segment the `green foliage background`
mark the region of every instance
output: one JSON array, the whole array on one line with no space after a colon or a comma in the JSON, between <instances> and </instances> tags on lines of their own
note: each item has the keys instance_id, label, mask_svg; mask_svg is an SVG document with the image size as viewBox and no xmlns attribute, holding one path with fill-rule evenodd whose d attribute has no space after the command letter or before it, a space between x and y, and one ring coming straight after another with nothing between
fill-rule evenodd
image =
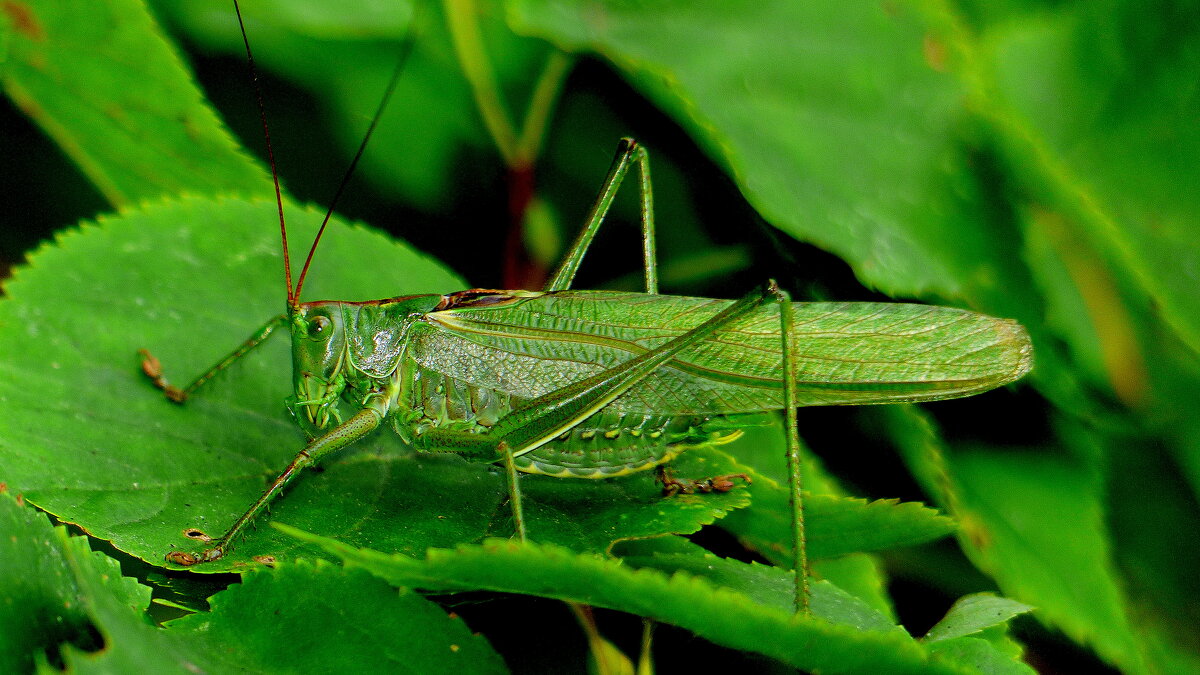
<instances>
[{"instance_id":1,"label":"green foliage background","mask_svg":"<svg viewBox=\"0 0 1200 675\"><path fill-rule=\"evenodd\" d=\"M1021 320L1035 338L1037 369L1021 384L966 401L914 407L801 411L801 429L813 453L809 490L815 619L787 615L787 516L778 430L753 428L740 443L689 457L681 472L747 471L755 484L726 495L660 501L648 476L601 483L525 479L536 546L508 543L502 480L491 467L410 455L387 434L337 456L281 499L270 520L293 528L258 528L221 567L168 573L161 559L189 526L220 529L297 449L302 438L281 409L288 387L286 345L276 344L229 372L185 409L168 406L139 376L135 349L150 346L177 378L204 369L279 309L282 294L270 183L232 9L221 2L4 2L0 77L15 110L5 118L3 258L24 258L0 300L0 483L72 528L57 530L10 496L0 500L0 669L64 666L76 671L389 669L470 670L581 668L589 646L553 597L663 621L654 654L664 670L679 656L764 669L788 666L832 672L1029 672L1024 661L1048 671L1105 665L1129 673L1199 672L1200 376L1198 195L1200 14L1184 3L894 2L473 2L391 3L248 2L243 10L260 67L284 190L298 200L325 204L364 129L406 34L416 29L416 49L341 211L412 243L339 222L319 253L306 297L363 298L531 283L558 256L592 200L618 138L631 134L652 150L665 291L736 297L768 276L802 298L929 300ZM587 259L585 284L638 287L633 226L614 224ZM598 613L602 632L636 656L639 624L622 613ZM289 204L299 252L319 213ZM636 203L628 187L613 219L636 222ZM556 637L532 648L526 636L552 628ZM315 627L296 622L303 615L335 618ZM254 555L275 555L277 568L256 565ZM519 611L526 637L505 625ZM1007 636L1005 621L1034 608Z\"/></svg>"}]
</instances>

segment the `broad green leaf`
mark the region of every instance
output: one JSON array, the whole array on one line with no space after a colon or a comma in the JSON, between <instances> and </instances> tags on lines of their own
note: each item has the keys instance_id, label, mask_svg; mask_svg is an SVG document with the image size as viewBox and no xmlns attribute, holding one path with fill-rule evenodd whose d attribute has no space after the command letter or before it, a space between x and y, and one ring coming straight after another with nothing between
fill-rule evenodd
<instances>
[{"instance_id":1,"label":"broad green leaf","mask_svg":"<svg viewBox=\"0 0 1200 675\"><path fill-rule=\"evenodd\" d=\"M153 627L144 616L151 589L123 576L116 560L89 549L87 537L70 537L64 527L51 528L45 517L30 508L19 507L10 496L0 494L0 523L4 524L6 554L0 559L0 618L6 628L0 635L0 663L7 672L26 672L60 662L72 673L95 673L398 672L506 672L502 661L484 640L429 601L409 591L397 591L364 572L323 564L288 565L258 572L210 599L214 610L172 621L166 629Z\"/></svg>"},{"instance_id":2,"label":"broad green leaf","mask_svg":"<svg viewBox=\"0 0 1200 675\"><path fill-rule=\"evenodd\" d=\"M1031 606L1008 598L996 597L988 592L961 597L946 614L925 636L925 642L933 642L967 636L1006 622L1013 617L1034 610Z\"/></svg>"},{"instance_id":3,"label":"broad green leaf","mask_svg":"<svg viewBox=\"0 0 1200 675\"><path fill-rule=\"evenodd\" d=\"M162 195L182 192L207 193L235 190L266 195L271 179L241 152L201 96L173 46L167 43L152 17L140 3L129 0L36 0L17 4L1 15L9 19L8 59L0 77L5 92L65 150L113 205L123 205Z\"/></svg>"},{"instance_id":4,"label":"broad green leaf","mask_svg":"<svg viewBox=\"0 0 1200 675\"><path fill-rule=\"evenodd\" d=\"M409 590L395 589L365 572L320 562L302 562L248 573L244 581L210 598L211 612L193 614L167 623L168 632L194 645L217 670L265 672L368 672L423 673L440 672L489 673L508 672L503 662L486 640L432 602ZM277 617L264 624L264 617Z\"/></svg>"},{"instance_id":5,"label":"broad green leaf","mask_svg":"<svg viewBox=\"0 0 1200 675\"><path fill-rule=\"evenodd\" d=\"M284 412L290 373L287 339L273 340L223 373L184 406L168 404L139 372L137 348L152 348L170 377L181 383L213 364L284 304L272 203L189 199L149 205L63 235L39 254L6 287L9 299L0 304L0 400L7 413L0 421L0 456L6 481L35 504L155 565L174 547L198 548L182 531L195 527L215 537L231 524L303 445L303 437ZM411 553L512 532L502 473L493 466L468 463L454 456L412 456L393 434L383 431L323 463L323 470L302 478L274 507L269 518L387 550ZM663 500L650 472L613 481L573 481L534 476L524 478L532 533L537 539L602 552L618 539L692 531L746 502L745 491ZM316 260L306 297L358 299L455 290L464 285L427 258L367 230L335 224ZM266 527L249 534L226 561L201 568L206 572L234 569L263 554L284 561L302 553L300 543ZM697 455L680 465L682 475L732 472L727 459ZM293 241L306 241L320 216L292 207Z\"/></svg>"},{"instance_id":6,"label":"broad green leaf","mask_svg":"<svg viewBox=\"0 0 1200 675\"><path fill-rule=\"evenodd\" d=\"M0 390L11 415L1 423L0 450L7 458L7 479L38 505L156 565L172 547L198 547L181 532L195 527L215 537L229 525L303 444L281 408L287 393L287 346L280 339L237 363L185 406L172 406L159 396L137 370L137 348L152 348L176 382L203 371L273 312L282 294L271 203L188 200L155 205L63 237L60 247L49 247L11 284L0 320L19 329L6 332L9 376ZM383 549L411 553L510 532L502 477L496 469L450 457L413 457L383 431L325 463L322 472L304 478L277 504L270 518ZM533 538L583 550L604 551L616 540L695 530L747 502L747 495L764 494L760 519L786 534L790 516L783 488L766 479L725 495L691 495L662 500L650 473L614 481L573 481L536 477L523 479ZM307 296L358 299L454 289L463 285L417 254L363 230L342 227L330 232L316 263ZM948 522L921 506L817 496L809 501L810 542L816 558L924 541L947 532ZM284 560L298 554L297 542L262 528L248 536L228 559L205 570L231 569L261 554ZM752 472L715 451L685 455L677 470L685 477ZM293 241L305 241L318 216L293 211ZM392 282L376 273L379 269L403 269L405 278ZM35 358L53 364L49 373L24 366ZM61 424L83 418L90 424ZM61 402L47 408L46 397Z\"/></svg>"},{"instance_id":7,"label":"broad green leaf","mask_svg":"<svg viewBox=\"0 0 1200 675\"><path fill-rule=\"evenodd\" d=\"M716 643L740 649L753 650L799 668L827 672L952 673L969 672L947 663L930 662L920 644L899 630L864 631L820 618L797 616L777 608L759 604L742 595L679 571L671 577L654 570L632 570L617 561L590 555L580 555L555 546L492 540L476 546L461 546L454 550L430 550L424 560L358 548L282 525L275 526L289 534L320 545L350 566L362 567L392 584L445 591L484 589L546 596L633 613L680 626Z\"/></svg>"},{"instance_id":8,"label":"broad green leaf","mask_svg":"<svg viewBox=\"0 0 1200 675\"><path fill-rule=\"evenodd\" d=\"M646 3L520 0L509 3L515 30L545 38L568 50L594 52L613 62L639 89L688 130L708 153L731 170L748 200L771 224L846 258L865 282L898 293L940 292L945 295L960 295L969 277L985 278L994 273L986 221L960 209L974 188L964 180L967 157L957 146L963 89L930 51L922 16L909 6L776 0L748 5L723 1Z\"/></svg>"},{"instance_id":9,"label":"broad green leaf","mask_svg":"<svg viewBox=\"0 0 1200 675\"><path fill-rule=\"evenodd\" d=\"M336 5L308 0L254 0L246 5L243 17L253 46L258 43L260 30L265 40L270 42L276 31L286 30L311 37L331 40L370 39L392 39L403 36L409 28L413 12L413 2L402 0L382 4L367 0L344 0ZM206 26L208 30L217 30L219 26L231 35L238 33L236 17L232 3L214 3L199 10L193 7L190 20L195 21L197 26ZM188 9L186 4L175 0L152 0L151 4L158 13L179 17ZM235 41L240 46L240 34Z\"/></svg>"},{"instance_id":10,"label":"broad green leaf","mask_svg":"<svg viewBox=\"0 0 1200 675\"><path fill-rule=\"evenodd\" d=\"M1187 429L1198 420L1178 420L1179 438L1159 439L1142 428L1132 428L1123 433L1100 434L1093 428L1064 425L1061 436L1074 445L1106 445L1107 455L1105 484L1106 522L1111 533L1114 563L1123 574L1122 582L1130 602L1129 612L1144 629L1161 631L1166 643L1173 643L1186 652L1191 651L1196 662L1191 671L1200 673L1200 653L1188 647L1200 616L1200 577L1195 573L1200 566L1200 516L1194 488L1187 483L1188 477L1164 440L1179 444L1179 451L1188 451Z\"/></svg>"},{"instance_id":11,"label":"broad green leaf","mask_svg":"<svg viewBox=\"0 0 1200 675\"><path fill-rule=\"evenodd\" d=\"M545 2L541 0L512 0L511 20L516 31L547 38L567 50L596 54L612 62L635 87L679 123L707 153L731 172L744 196L770 224L846 259L863 282L895 296L924 295L955 298L998 316L1015 317L1028 326L1039 349L1039 385L1056 399L1079 409L1089 405L1078 370L1061 355L1061 337L1044 325L1043 301L1022 255L1020 225L1008 216L992 167L970 107L974 78L959 73L953 8L937 3L893 4L771 1L746 4L726 1L638 3L611 1Z\"/></svg>"},{"instance_id":12,"label":"broad green leaf","mask_svg":"<svg viewBox=\"0 0 1200 675\"><path fill-rule=\"evenodd\" d=\"M815 577L829 580L860 598L888 617L894 618L895 612L887 592L885 575L879 562L874 556L862 553L836 554L837 547L826 548L821 541L821 528L818 524L816 545L812 540L814 533L810 528L806 533L811 568ZM771 493L778 493L789 479L781 424L747 429L743 437L725 449L737 456L743 464L754 467L754 472L768 478ZM720 526L738 536L741 541L777 564L789 564L791 522L768 512L765 506L760 510L749 510L723 520ZM837 498L847 497L847 493L824 468L808 448L802 446L803 484L808 494L824 494ZM888 530L896 537L891 544L881 542L880 549L890 549L920 530L935 538L940 537L938 525L950 533L954 524L931 509L920 511L925 517L914 519L912 531L903 526ZM759 495L760 502L789 503L787 494ZM872 504L859 502L861 517L869 517ZM813 510L807 509L806 520L812 523ZM841 531L831 531L832 536L841 537ZM865 538L857 541L860 546L868 543ZM830 555L819 555L825 549Z\"/></svg>"}]
</instances>

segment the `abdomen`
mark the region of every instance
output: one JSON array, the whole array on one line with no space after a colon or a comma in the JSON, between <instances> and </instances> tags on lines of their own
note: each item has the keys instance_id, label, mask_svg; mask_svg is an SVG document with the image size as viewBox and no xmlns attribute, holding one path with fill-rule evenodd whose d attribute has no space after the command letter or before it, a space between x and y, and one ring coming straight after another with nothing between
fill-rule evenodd
<instances>
[{"instance_id":1,"label":"abdomen","mask_svg":"<svg viewBox=\"0 0 1200 675\"><path fill-rule=\"evenodd\" d=\"M763 423L763 415L660 415L601 410L549 442L513 457L519 471L563 477L603 478L623 475L657 466L692 448L729 442L741 435L740 426ZM410 362L408 406L419 415L416 424L488 435L499 418L527 402L502 391L479 387ZM407 435L397 427L402 436Z\"/></svg>"}]
</instances>

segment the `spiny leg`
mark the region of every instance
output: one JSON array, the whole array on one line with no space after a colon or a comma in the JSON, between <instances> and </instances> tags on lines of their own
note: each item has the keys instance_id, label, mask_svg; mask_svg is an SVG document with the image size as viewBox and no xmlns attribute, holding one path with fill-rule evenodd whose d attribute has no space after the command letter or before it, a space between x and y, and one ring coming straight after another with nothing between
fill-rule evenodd
<instances>
[{"instance_id":1,"label":"spiny leg","mask_svg":"<svg viewBox=\"0 0 1200 675\"><path fill-rule=\"evenodd\" d=\"M262 326L244 342L214 366L199 376L188 386L181 389L170 384L163 375L161 364L146 348L138 351L143 358L142 369L145 375L150 378L156 387L162 390L167 398L176 403L182 403L197 390L209 381L219 372L226 369L249 352L267 340L277 329L285 324L287 319L286 315L278 315Z\"/></svg>"},{"instance_id":2,"label":"spiny leg","mask_svg":"<svg viewBox=\"0 0 1200 675\"><path fill-rule=\"evenodd\" d=\"M646 294L658 294L657 262L651 178L647 151L630 138L624 138L619 142L617 152L597 199L591 210L587 221L555 275L546 287L546 291L563 290L568 288L585 254L609 209L632 161L637 160L640 175L641 217ZM655 476L662 485L665 496L698 492L724 492L733 488L733 477L750 481L744 474L712 477L700 480L678 479L663 466L658 466Z\"/></svg>"},{"instance_id":3,"label":"spiny leg","mask_svg":"<svg viewBox=\"0 0 1200 675\"><path fill-rule=\"evenodd\" d=\"M632 138L623 138L618 144L616 155L583 227L554 276L543 289L550 292L569 288L585 254L610 208L632 162L637 161L640 180L642 243L646 294L658 294L656 245L653 210L652 186L647 152ZM509 498L519 539L526 540L521 497L516 470L512 460L512 448L505 443L502 447L508 478Z\"/></svg>"},{"instance_id":4,"label":"spiny leg","mask_svg":"<svg viewBox=\"0 0 1200 675\"><path fill-rule=\"evenodd\" d=\"M182 551L173 551L166 556L167 561L186 566L217 560L225 555L231 548L233 542L261 511L293 480L307 467L316 464L325 455L351 444L377 428L385 415L369 405L361 410L345 422L309 443L275 479L265 491L233 525L215 541L215 545L203 551L198 557ZM196 530L190 531L199 534Z\"/></svg>"},{"instance_id":5,"label":"spiny leg","mask_svg":"<svg viewBox=\"0 0 1200 675\"><path fill-rule=\"evenodd\" d=\"M684 351L698 344L756 309L773 296L772 286L750 293L699 325L665 343L594 375L531 400L521 407L503 416L484 434L437 428L425 430L412 440L417 450L450 451L474 460L511 462L511 458L535 449L588 418ZM519 501L513 501L514 520L523 522ZM515 485L515 466L510 469L509 485Z\"/></svg>"},{"instance_id":6,"label":"spiny leg","mask_svg":"<svg viewBox=\"0 0 1200 675\"><path fill-rule=\"evenodd\" d=\"M780 322L783 369L785 427L787 435L787 449L793 518L793 551L795 563L794 602L795 612L803 614L809 614L809 590L808 567L802 493L802 468L800 456L800 442L796 418L797 398L795 378L797 368L796 357L794 309L788 295L771 282L769 286L771 294L776 298L780 311Z\"/></svg>"},{"instance_id":7,"label":"spiny leg","mask_svg":"<svg viewBox=\"0 0 1200 675\"><path fill-rule=\"evenodd\" d=\"M640 176L641 214L642 236L646 294L658 294L656 247L652 191L647 151L631 138L622 138L618 145L617 152L597 198L590 211L585 224L558 269L543 290L550 292L569 289L584 256L609 210L632 162L637 161Z\"/></svg>"}]
</instances>

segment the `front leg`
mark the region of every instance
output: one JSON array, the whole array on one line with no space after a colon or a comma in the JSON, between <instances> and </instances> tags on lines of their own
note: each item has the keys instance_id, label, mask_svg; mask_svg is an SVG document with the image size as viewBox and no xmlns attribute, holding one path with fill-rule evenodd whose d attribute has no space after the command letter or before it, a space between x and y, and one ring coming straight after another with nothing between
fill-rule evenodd
<instances>
[{"instance_id":1,"label":"front leg","mask_svg":"<svg viewBox=\"0 0 1200 675\"><path fill-rule=\"evenodd\" d=\"M166 380L160 361L145 349L138 350L142 360L142 371L167 398L176 403L182 403L220 372L228 368L252 350L262 344L279 328L286 325L287 315L277 315L262 326L242 344L207 371L198 376L194 381L182 389L171 384Z\"/></svg>"},{"instance_id":2,"label":"front leg","mask_svg":"<svg viewBox=\"0 0 1200 675\"><path fill-rule=\"evenodd\" d=\"M186 566L217 560L224 556L232 547L232 543L253 520L306 467L316 464L323 456L353 443L378 427L385 413L369 405L343 423L321 436L310 441L278 476L266 490L230 528L197 556L183 551L172 551L166 555L166 561ZM199 530L189 530L189 537L208 540Z\"/></svg>"}]
</instances>

